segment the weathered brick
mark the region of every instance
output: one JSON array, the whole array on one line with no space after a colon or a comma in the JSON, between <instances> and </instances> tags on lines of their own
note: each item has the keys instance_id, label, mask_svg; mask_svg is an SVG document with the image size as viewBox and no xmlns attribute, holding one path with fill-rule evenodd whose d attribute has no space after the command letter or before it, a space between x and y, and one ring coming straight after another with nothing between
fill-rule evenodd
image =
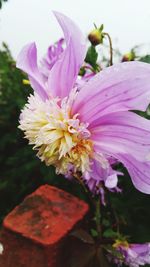
<instances>
[{"instance_id":1,"label":"weathered brick","mask_svg":"<svg viewBox=\"0 0 150 267\"><path fill-rule=\"evenodd\" d=\"M77 224L83 220L88 211L88 205L82 201L68 193L60 189L47 185L42 186L29 196L18 206L14 210L8 214L4 220L0 239L4 246L4 251L0 258L0 267L59 267L66 266L62 264L63 259L63 251L65 248L65 241L68 234Z\"/></svg>"}]
</instances>

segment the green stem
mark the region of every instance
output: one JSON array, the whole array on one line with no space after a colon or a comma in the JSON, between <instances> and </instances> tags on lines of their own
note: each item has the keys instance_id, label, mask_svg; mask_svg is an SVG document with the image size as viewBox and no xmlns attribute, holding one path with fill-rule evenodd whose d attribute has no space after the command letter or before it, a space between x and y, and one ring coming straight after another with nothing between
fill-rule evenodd
<instances>
[{"instance_id":1,"label":"green stem","mask_svg":"<svg viewBox=\"0 0 150 267\"><path fill-rule=\"evenodd\" d=\"M107 33L103 33L104 36L108 36L107 37L109 41L110 51L110 66L114 65L113 64L113 52L112 41L110 35Z\"/></svg>"},{"instance_id":2,"label":"green stem","mask_svg":"<svg viewBox=\"0 0 150 267\"><path fill-rule=\"evenodd\" d=\"M96 227L98 234L98 235L100 239L102 235L101 226L101 219L100 206L101 202L100 204L100 199L98 199L100 198L96 199L95 204L95 215L96 223Z\"/></svg>"},{"instance_id":3,"label":"green stem","mask_svg":"<svg viewBox=\"0 0 150 267\"><path fill-rule=\"evenodd\" d=\"M97 246L96 254L97 264L99 264L95 266L104 267L110 267L110 266L106 257L104 253L104 250L102 246L102 236L101 219L101 203L99 198L97 198L95 202L95 210L96 226L98 234L98 241L100 241L98 248Z\"/></svg>"}]
</instances>

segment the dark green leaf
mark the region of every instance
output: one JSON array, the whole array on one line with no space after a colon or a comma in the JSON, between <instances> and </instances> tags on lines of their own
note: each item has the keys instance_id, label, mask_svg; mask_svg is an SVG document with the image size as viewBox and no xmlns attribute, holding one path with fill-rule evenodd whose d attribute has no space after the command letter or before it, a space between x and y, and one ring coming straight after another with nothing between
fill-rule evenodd
<instances>
[{"instance_id":1,"label":"dark green leaf","mask_svg":"<svg viewBox=\"0 0 150 267\"><path fill-rule=\"evenodd\" d=\"M70 234L73 236L77 238L83 242L89 244L94 244L95 243L93 238L92 237L89 233L82 229L78 229L74 231Z\"/></svg>"},{"instance_id":2,"label":"dark green leaf","mask_svg":"<svg viewBox=\"0 0 150 267\"><path fill-rule=\"evenodd\" d=\"M98 233L95 229L91 229L91 235L94 237L98 237Z\"/></svg>"},{"instance_id":3,"label":"dark green leaf","mask_svg":"<svg viewBox=\"0 0 150 267\"><path fill-rule=\"evenodd\" d=\"M108 229L104 231L103 236L106 238L117 238L118 237L118 233L112 230L112 229Z\"/></svg>"},{"instance_id":4,"label":"dark green leaf","mask_svg":"<svg viewBox=\"0 0 150 267\"><path fill-rule=\"evenodd\" d=\"M95 71L96 69L97 65L96 61L97 63L98 53L97 54L96 50L94 46L90 46L87 52L86 59L85 57L85 62L89 63L94 69Z\"/></svg>"},{"instance_id":5,"label":"dark green leaf","mask_svg":"<svg viewBox=\"0 0 150 267\"><path fill-rule=\"evenodd\" d=\"M146 55L146 56L140 58L139 61L145 62L146 63L150 63L150 55Z\"/></svg>"},{"instance_id":6,"label":"dark green leaf","mask_svg":"<svg viewBox=\"0 0 150 267\"><path fill-rule=\"evenodd\" d=\"M103 225L108 227L109 225L110 227L110 221L104 218L102 221L102 223Z\"/></svg>"}]
</instances>

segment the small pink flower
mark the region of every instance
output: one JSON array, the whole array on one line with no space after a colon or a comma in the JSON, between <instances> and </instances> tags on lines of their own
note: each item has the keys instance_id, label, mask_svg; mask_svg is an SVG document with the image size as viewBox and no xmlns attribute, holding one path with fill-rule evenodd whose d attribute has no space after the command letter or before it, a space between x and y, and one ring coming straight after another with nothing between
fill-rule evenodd
<instances>
[{"instance_id":1,"label":"small pink flower","mask_svg":"<svg viewBox=\"0 0 150 267\"><path fill-rule=\"evenodd\" d=\"M140 244L132 244L124 245L124 244L120 242L120 245L116 246L116 250L119 254L115 254L117 255L111 258L110 256L110 258L113 262L117 264L117 266L121 266L124 264L127 266L132 267L136 267L143 266L147 264L150 264L150 243ZM118 257L116 256L118 255Z\"/></svg>"},{"instance_id":2,"label":"small pink flower","mask_svg":"<svg viewBox=\"0 0 150 267\"><path fill-rule=\"evenodd\" d=\"M48 48L46 56L41 60L41 66L40 70L44 76L46 80L47 79L48 79L49 72L57 61L58 61L61 56L61 55L63 52L64 51L63 46L64 39L62 37L60 40L53 45L49 46L49 48Z\"/></svg>"}]
</instances>

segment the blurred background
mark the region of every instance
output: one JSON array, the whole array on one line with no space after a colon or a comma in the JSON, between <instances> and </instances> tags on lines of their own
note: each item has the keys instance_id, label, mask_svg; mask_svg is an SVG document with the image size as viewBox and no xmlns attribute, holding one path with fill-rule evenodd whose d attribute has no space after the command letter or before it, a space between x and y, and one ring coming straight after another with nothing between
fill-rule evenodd
<instances>
[{"instance_id":1,"label":"blurred background","mask_svg":"<svg viewBox=\"0 0 150 267\"><path fill-rule=\"evenodd\" d=\"M3 7L0 12L0 43L4 41L9 44L13 56L16 57L23 46L29 42L35 41L37 44L40 56L45 52L50 43L52 43L60 37L61 31L52 13L52 10L56 10L62 12L72 18L80 27L86 35L93 27L93 22L100 26L103 22L105 26L105 31L109 32L115 44L115 47L118 47L122 53L126 53L130 49L136 45L142 44L149 45L150 21L150 0L144 0L140 1L134 0L104 0L106 1L98 0L81 0L72 1L68 0L43 0L45 1L37 0L9 0L3 3Z\"/></svg>"},{"instance_id":2,"label":"blurred background","mask_svg":"<svg viewBox=\"0 0 150 267\"><path fill-rule=\"evenodd\" d=\"M106 31L111 35L113 41L113 45L119 55L118 60L121 61L125 53L130 51L137 46L137 59L150 63L150 0L137 1L133 0L107 0L103 1L97 0L90 1L84 0L69 1L55 0L56 1L48 0L41 1L33 0L0 0L1 7L0 12L0 169L0 222L4 216L28 194L33 191L41 184L48 183L62 188L87 201L86 197L82 190L78 184L69 182L61 176L57 177L52 167L47 167L36 158L35 153L25 140L21 131L17 128L20 110L26 102L27 97L32 90L29 85L23 84L23 79L27 78L22 72L15 67L15 62L17 55L21 49L26 43L34 41L37 43L40 57L45 54L47 47L62 36L61 31L52 13L52 9L62 12L72 18L80 27L86 36L93 28L94 21L98 26L103 23ZM150 197L139 192L134 188L126 171L125 177L120 178L120 185L123 189L123 194L116 194L110 193L109 199L112 210L116 210L122 230L125 234L129 235L132 242L143 242L150 241ZM105 209L106 216L111 222L110 214L110 210ZM146 113L141 115L149 117Z\"/></svg>"}]
</instances>

